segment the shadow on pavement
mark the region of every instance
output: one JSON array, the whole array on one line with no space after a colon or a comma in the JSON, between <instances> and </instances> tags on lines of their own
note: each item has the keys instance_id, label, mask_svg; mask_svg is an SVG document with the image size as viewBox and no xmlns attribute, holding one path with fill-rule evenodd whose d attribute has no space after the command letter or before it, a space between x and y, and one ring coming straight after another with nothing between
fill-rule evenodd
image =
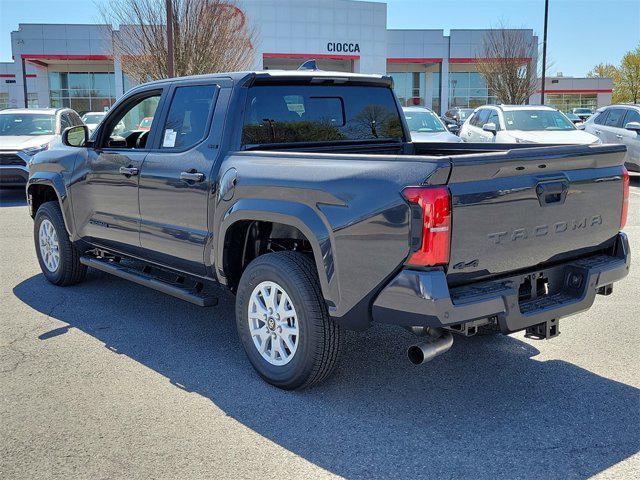
<instances>
[{"instance_id":1,"label":"shadow on pavement","mask_svg":"<svg viewBox=\"0 0 640 480\"><path fill-rule=\"evenodd\" d=\"M26 195L24 187L6 188L8 187L0 187L0 207L5 207L26 206L27 204Z\"/></svg>"},{"instance_id":2,"label":"shadow on pavement","mask_svg":"<svg viewBox=\"0 0 640 480\"><path fill-rule=\"evenodd\" d=\"M339 372L326 383L303 393L283 392L262 382L245 359L235 331L232 296L222 291L219 307L205 310L92 270L85 284L64 289L49 285L41 274L30 278L14 288L15 295L31 307L70 325L39 336L44 343L74 327L100 340L112 351L128 356L167 377L177 387L200 394L246 426L292 452L329 471L348 478L588 478L640 451L638 428L640 422L639 391L563 361L536 361L537 349L512 337L457 338L451 352L426 365L414 368L403 356L413 337L400 329L378 325L366 332L349 334Z\"/></svg>"}]
</instances>

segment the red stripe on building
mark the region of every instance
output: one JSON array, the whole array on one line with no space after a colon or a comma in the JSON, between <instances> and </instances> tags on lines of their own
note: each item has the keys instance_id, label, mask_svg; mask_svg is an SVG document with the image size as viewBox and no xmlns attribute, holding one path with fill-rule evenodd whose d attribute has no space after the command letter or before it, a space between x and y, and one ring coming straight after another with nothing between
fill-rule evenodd
<instances>
[{"instance_id":1,"label":"red stripe on building","mask_svg":"<svg viewBox=\"0 0 640 480\"><path fill-rule=\"evenodd\" d=\"M325 59L348 60L355 60L361 57L358 55L351 55L347 54L343 55L337 54L320 54L298 53L263 53L263 58L277 58L300 59Z\"/></svg>"},{"instance_id":2,"label":"red stripe on building","mask_svg":"<svg viewBox=\"0 0 640 480\"><path fill-rule=\"evenodd\" d=\"M69 55L47 54L23 54L22 57L26 60L86 60L90 61L101 60L111 60L114 58L109 55Z\"/></svg>"},{"instance_id":3,"label":"red stripe on building","mask_svg":"<svg viewBox=\"0 0 640 480\"><path fill-rule=\"evenodd\" d=\"M0 78L15 78L15 75L13 74L0 74Z\"/></svg>"},{"instance_id":4,"label":"red stripe on building","mask_svg":"<svg viewBox=\"0 0 640 480\"><path fill-rule=\"evenodd\" d=\"M392 58L387 58L387 63L442 63L443 59L441 58L429 58L401 57L396 57Z\"/></svg>"},{"instance_id":5,"label":"red stripe on building","mask_svg":"<svg viewBox=\"0 0 640 480\"><path fill-rule=\"evenodd\" d=\"M472 58L451 58L448 62L456 64L477 63L479 60L484 61L496 61L498 62L508 60L514 60L523 62L524 63L529 62L533 59L527 57L519 58L511 58L507 59L499 58Z\"/></svg>"},{"instance_id":6,"label":"red stripe on building","mask_svg":"<svg viewBox=\"0 0 640 480\"><path fill-rule=\"evenodd\" d=\"M545 93L612 93L612 89L545 89ZM537 93L541 93L541 90L537 90Z\"/></svg>"},{"instance_id":7,"label":"red stripe on building","mask_svg":"<svg viewBox=\"0 0 640 480\"><path fill-rule=\"evenodd\" d=\"M38 76L35 74L26 74L26 78L35 78Z\"/></svg>"}]
</instances>

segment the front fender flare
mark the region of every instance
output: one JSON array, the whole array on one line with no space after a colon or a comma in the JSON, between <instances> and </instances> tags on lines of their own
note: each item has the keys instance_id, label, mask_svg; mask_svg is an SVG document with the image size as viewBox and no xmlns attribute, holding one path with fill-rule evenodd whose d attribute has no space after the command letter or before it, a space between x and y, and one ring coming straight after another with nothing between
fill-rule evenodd
<instances>
[{"instance_id":1,"label":"front fender flare","mask_svg":"<svg viewBox=\"0 0 640 480\"><path fill-rule=\"evenodd\" d=\"M296 228L304 234L311 244L323 295L330 310L338 304L339 296L336 267L331 242L331 231L319 215L310 206L296 202L266 199L249 198L240 200L233 204L225 213L221 221L217 243L215 262L218 279L225 284L225 278L223 262L225 239L227 232L232 225L239 221L251 220L273 222L288 225Z\"/></svg>"},{"instance_id":2,"label":"front fender flare","mask_svg":"<svg viewBox=\"0 0 640 480\"><path fill-rule=\"evenodd\" d=\"M32 211L32 205L31 194L36 186L47 186L53 189L57 197L61 209L67 232L71 240L75 242L75 230L73 220L71 201L66 188L62 175L55 172L40 171L42 172L36 172L29 176L26 187L27 197L32 216L35 216L36 211Z\"/></svg>"}]
</instances>

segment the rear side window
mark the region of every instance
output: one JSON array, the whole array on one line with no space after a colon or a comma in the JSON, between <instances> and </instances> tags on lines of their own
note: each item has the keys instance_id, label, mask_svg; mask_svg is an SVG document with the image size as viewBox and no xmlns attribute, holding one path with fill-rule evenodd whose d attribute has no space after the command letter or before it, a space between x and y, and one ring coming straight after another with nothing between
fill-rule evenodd
<instances>
[{"instance_id":1,"label":"rear side window","mask_svg":"<svg viewBox=\"0 0 640 480\"><path fill-rule=\"evenodd\" d=\"M623 126L631 122L640 122L640 112L634 109L629 109L624 119Z\"/></svg>"},{"instance_id":2,"label":"rear side window","mask_svg":"<svg viewBox=\"0 0 640 480\"><path fill-rule=\"evenodd\" d=\"M242 144L246 146L280 143L327 142L358 140L402 140L403 136L398 108L391 89L386 87L365 86L275 85L260 85L249 88L242 135Z\"/></svg>"},{"instance_id":3,"label":"rear side window","mask_svg":"<svg viewBox=\"0 0 640 480\"><path fill-rule=\"evenodd\" d=\"M626 112L625 109L615 108L611 108L604 124L605 126L618 127L622 127L622 120L624 117Z\"/></svg>"},{"instance_id":4,"label":"rear side window","mask_svg":"<svg viewBox=\"0 0 640 480\"><path fill-rule=\"evenodd\" d=\"M181 86L176 88L162 133L161 148L166 149L176 148L181 149L193 146L204 138L210 112L215 102L217 89L216 85Z\"/></svg>"}]
</instances>

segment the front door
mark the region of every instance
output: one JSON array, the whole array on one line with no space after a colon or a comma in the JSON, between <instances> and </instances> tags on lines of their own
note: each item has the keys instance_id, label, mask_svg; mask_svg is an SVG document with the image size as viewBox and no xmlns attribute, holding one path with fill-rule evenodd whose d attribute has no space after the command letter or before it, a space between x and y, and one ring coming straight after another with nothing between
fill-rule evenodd
<instances>
[{"instance_id":1,"label":"front door","mask_svg":"<svg viewBox=\"0 0 640 480\"><path fill-rule=\"evenodd\" d=\"M145 257L176 269L198 275L206 275L204 258L205 246L209 237L208 228L208 201L212 191L212 170L217 157L222 122L212 120L219 89L218 84L202 82L183 82L174 85L169 93L156 144L145 160L141 171L139 192L141 221L140 238ZM213 121L214 128L209 129Z\"/></svg>"},{"instance_id":2,"label":"front door","mask_svg":"<svg viewBox=\"0 0 640 480\"><path fill-rule=\"evenodd\" d=\"M148 153L146 142L151 140L157 129L154 121L149 129L140 126L143 119L153 118L162 97L162 88L144 92L119 105L104 121L104 125L97 134L93 148L87 148L84 153L83 163L78 171L78 178L72 183L74 217L80 235L95 244L126 253L136 254L140 248L139 230L140 226L140 216L138 198L138 186L139 176L144 160Z\"/></svg>"}]
</instances>

